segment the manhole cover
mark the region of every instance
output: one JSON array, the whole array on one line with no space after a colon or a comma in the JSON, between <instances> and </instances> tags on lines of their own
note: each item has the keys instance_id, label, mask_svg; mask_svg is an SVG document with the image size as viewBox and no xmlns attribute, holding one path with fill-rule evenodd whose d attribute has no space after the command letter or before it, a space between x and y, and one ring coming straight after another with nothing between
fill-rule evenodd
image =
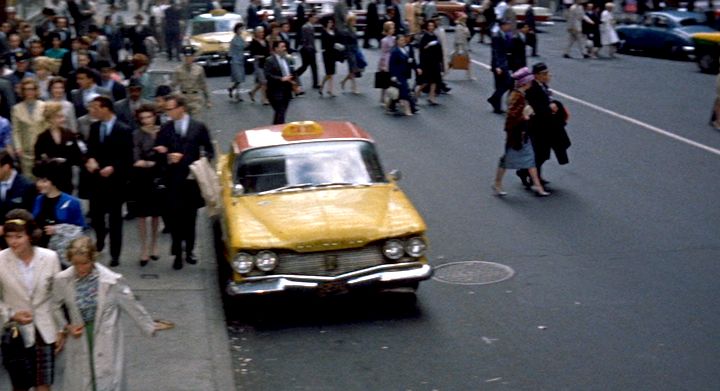
<instances>
[{"instance_id":1,"label":"manhole cover","mask_svg":"<svg viewBox=\"0 0 720 391\"><path fill-rule=\"evenodd\" d=\"M444 283L463 285L480 285L500 282L511 278L515 273L513 269L505 265L492 262L476 261L465 261L444 264L434 268L434 274L433 279Z\"/></svg>"}]
</instances>

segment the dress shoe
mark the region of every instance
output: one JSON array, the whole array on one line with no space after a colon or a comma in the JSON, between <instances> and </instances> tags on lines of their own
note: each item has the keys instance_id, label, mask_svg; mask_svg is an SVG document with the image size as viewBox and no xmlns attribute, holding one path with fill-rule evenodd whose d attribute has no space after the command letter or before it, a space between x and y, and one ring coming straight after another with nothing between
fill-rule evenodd
<instances>
[{"instance_id":1,"label":"dress shoe","mask_svg":"<svg viewBox=\"0 0 720 391\"><path fill-rule=\"evenodd\" d=\"M549 196L550 194L550 193L536 186L532 186L531 188L533 192L535 192L536 195L542 197Z\"/></svg>"},{"instance_id":2,"label":"dress shoe","mask_svg":"<svg viewBox=\"0 0 720 391\"><path fill-rule=\"evenodd\" d=\"M315 89L321 89L321 86L319 85L313 85L312 88Z\"/></svg>"},{"instance_id":3,"label":"dress shoe","mask_svg":"<svg viewBox=\"0 0 720 391\"><path fill-rule=\"evenodd\" d=\"M569 54L565 54L564 53L563 58L567 58L568 59L572 58Z\"/></svg>"},{"instance_id":4,"label":"dress shoe","mask_svg":"<svg viewBox=\"0 0 720 391\"><path fill-rule=\"evenodd\" d=\"M176 256L174 261L173 264L173 269L178 270L182 269L183 267L182 257L180 256Z\"/></svg>"},{"instance_id":5,"label":"dress shoe","mask_svg":"<svg viewBox=\"0 0 720 391\"><path fill-rule=\"evenodd\" d=\"M501 197L506 196L508 193L503 190L502 187L499 186L495 184L493 184L492 187L493 190L495 195Z\"/></svg>"},{"instance_id":6,"label":"dress shoe","mask_svg":"<svg viewBox=\"0 0 720 391\"><path fill-rule=\"evenodd\" d=\"M154 261L155 261L159 260L159 256L157 255L150 255L150 259Z\"/></svg>"},{"instance_id":7,"label":"dress shoe","mask_svg":"<svg viewBox=\"0 0 720 391\"><path fill-rule=\"evenodd\" d=\"M197 264L197 259L192 255L186 255L186 259L185 259L187 263L193 265Z\"/></svg>"},{"instance_id":8,"label":"dress shoe","mask_svg":"<svg viewBox=\"0 0 720 391\"><path fill-rule=\"evenodd\" d=\"M119 266L120 262L119 263L119 259L113 258L110 263L110 266L113 267Z\"/></svg>"},{"instance_id":9,"label":"dress shoe","mask_svg":"<svg viewBox=\"0 0 720 391\"><path fill-rule=\"evenodd\" d=\"M528 174L521 172L516 172L516 174L520 179L522 183L525 188L530 188L532 185L532 183L530 179Z\"/></svg>"},{"instance_id":10,"label":"dress shoe","mask_svg":"<svg viewBox=\"0 0 720 391\"><path fill-rule=\"evenodd\" d=\"M503 110L498 108L494 108L493 111L493 113L498 114L503 114L506 112Z\"/></svg>"},{"instance_id":11,"label":"dress shoe","mask_svg":"<svg viewBox=\"0 0 720 391\"><path fill-rule=\"evenodd\" d=\"M149 262L149 259L140 259L139 263L141 267L145 267Z\"/></svg>"}]
</instances>

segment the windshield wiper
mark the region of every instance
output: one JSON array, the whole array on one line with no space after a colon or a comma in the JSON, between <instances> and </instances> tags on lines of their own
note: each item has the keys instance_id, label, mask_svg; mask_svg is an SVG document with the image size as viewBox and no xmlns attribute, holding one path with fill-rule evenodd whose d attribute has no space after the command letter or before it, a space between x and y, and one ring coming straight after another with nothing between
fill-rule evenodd
<instances>
[{"instance_id":1,"label":"windshield wiper","mask_svg":"<svg viewBox=\"0 0 720 391\"><path fill-rule=\"evenodd\" d=\"M315 186L315 184L311 183L303 183L301 184L291 184L287 185L277 188L260 192L256 193L260 195L274 193L276 192L280 192L288 190L301 189Z\"/></svg>"},{"instance_id":2,"label":"windshield wiper","mask_svg":"<svg viewBox=\"0 0 720 391\"><path fill-rule=\"evenodd\" d=\"M343 186L348 186L359 187L370 186L370 184L368 183L363 183L341 182L325 182L327 183L323 183L315 185L315 187L322 187Z\"/></svg>"}]
</instances>

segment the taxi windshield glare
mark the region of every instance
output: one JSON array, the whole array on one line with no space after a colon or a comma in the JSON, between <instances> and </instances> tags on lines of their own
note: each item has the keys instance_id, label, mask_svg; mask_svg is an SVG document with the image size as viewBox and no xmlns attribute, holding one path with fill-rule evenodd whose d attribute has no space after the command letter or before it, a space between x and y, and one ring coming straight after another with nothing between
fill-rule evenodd
<instances>
[{"instance_id":1,"label":"taxi windshield glare","mask_svg":"<svg viewBox=\"0 0 720 391\"><path fill-rule=\"evenodd\" d=\"M387 182L372 143L364 141L324 141L293 144L254 149L243 153L236 161L235 182L241 184L247 194L302 187L308 187L332 184L350 184L355 185Z\"/></svg>"}]
</instances>

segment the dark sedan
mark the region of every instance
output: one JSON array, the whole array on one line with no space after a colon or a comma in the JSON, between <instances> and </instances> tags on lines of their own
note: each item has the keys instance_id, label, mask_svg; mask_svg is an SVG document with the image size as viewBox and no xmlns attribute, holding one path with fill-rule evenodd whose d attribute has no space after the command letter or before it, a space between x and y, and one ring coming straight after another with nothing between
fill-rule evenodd
<instances>
[{"instance_id":1,"label":"dark sedan","mask_svg":"<svg viewBox=\"0 0 720 391\"><path fill-rule=\"evenodd\" d=\"M649 12L640 18L636 24L617 26L617 32L620 39L620 51L640 51L674 57L686 57L694 52L694 43L691 36L696 33L711 32L717 31L704 24L706 20L705 15L698 13L675 11Z\"/></svg>"}]
</instances>

